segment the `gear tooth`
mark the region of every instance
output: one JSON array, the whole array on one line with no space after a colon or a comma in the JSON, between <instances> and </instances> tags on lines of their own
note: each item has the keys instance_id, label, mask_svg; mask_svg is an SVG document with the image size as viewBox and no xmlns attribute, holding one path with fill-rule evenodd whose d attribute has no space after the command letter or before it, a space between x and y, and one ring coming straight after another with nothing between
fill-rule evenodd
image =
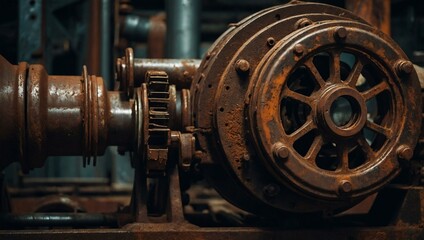
<instances>
[{"instance_id":1,"label":"gear tooth","mask_svg":"<svg viewBox=\"0 0 424 240\"><path fill-rule=\"evenodd\" d=\"M146 74L147 86L147 92L149 108L148 127L147 151L148 159L148 174L164 175L165 173L169 142L170 142L170 130L169 123L170 125L169 105L170 97L168 75L162 71L150 71Z\"/></svg>"}]
</instances>

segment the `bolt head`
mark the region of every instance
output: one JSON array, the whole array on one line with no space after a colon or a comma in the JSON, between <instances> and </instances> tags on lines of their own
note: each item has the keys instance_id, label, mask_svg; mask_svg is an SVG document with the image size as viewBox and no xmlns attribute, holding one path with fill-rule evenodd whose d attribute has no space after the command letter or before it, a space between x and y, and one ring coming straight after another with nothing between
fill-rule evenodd
<instances>
[{"instance_id":1,"label":"bolt head","mask_svg":"<svg viewBox=\"0 0 424 240\"><path fill-rule=\"evenodd\" d=\"M247 60L243 59L238 59L236 62L236 66L235 66L237 71L240 73L244 73L248 72L250 68L250 64Z\"/></svg>"},{"instance_id":2,"label":"bolt head","mask_svg":"<svg viewBox=\"0 0 424 240\"><path fill-rule=\"evenodd\" d=\"M287 148L288 147L280 147L277 152L277 154L280 159L284 159L288 158L289 154L289 152Z\"/></svg>"},{"instance_id":3,"label":"bolt head","mask_svg":"<svg viewBox=\"0 0 424 240\"><path fill-rule=\"evenodd\" d=\"M341 182L340 180L339 186L339 190L341 194L346 194L351 192L353 188L352 189L352 185L350 181L346 180L342 180Z\"/></svg>"},{"instance_id":4,"label":"bolt head","mask_svg":"<svg viewBox=\"0 0 424 240\"><path fill-rule=\"evenodd\" d=\"M273 183L267 185L263 188L263 192L266 197L273 197L277 196L280 192L280 187L277 185Z\"/></svg>"},{"instance_id":5,"label":"bolt head","mask_svg":"<svg viewBox=\"0 0 424 240\"><path fill-rule=\"evenodd\" d=\"M288 158L290 153L288 148L281 143L275 143L273 147L273 152L274 156L278 159L283 160Z\"/></svg>"},{"instance_id":6,"label":"bolt head","mask_svg":"<svg viewBox=\"0 0 424 240\"><path fill-rule=\"evenodd\" d=\"M299 29L310 25L313 23L310 19L306 18L302 18L298 20L295 24L295 29Z\"/></svg>"},{"instance_id":7,"label":"bolt head","mask_svg":"<svg viewBox=\"0 0 424 240\"><path fill-rule=\"evenodd\" d=\"M405 145L402 145L398 147L397 152L399 158L402 159L407 160L411 160L413 156L413 152L412 148L409 147Z\"/></svg>"},{"instance_id":8,"label":"bolt head","mask_svg":"<svg viewBox=\"0 0 424 240\"><path fill-rule=\"evenodd\" d=\"M411 61L405 60L400 60L396 62L395 67L396 70L398 75L401 76L408 75L412 73L414 69L413 63Z\"/></svg>"},{"instance_id":9,"label":"bolt head","mask_svg":"<svg viewBox=\"0 0 424 240\"><path fill-rule=\"evenodd\" d=\"M346 38L348 34L348 32L346 28L344 27L339 27L335 29L334 36L335 38L341 40Z\"/></svg>"},{"instance_id":10,"label":"bolt head","mask_svg":"<svg viewBox=\"0 0 424 240\"><path fill-rule=\"evenodd\" d=\"M299 56L301 56L304 52L304 46L301 44L296 44L293 49L294 54L295 54Z\"/></svg>"}]
</instances>

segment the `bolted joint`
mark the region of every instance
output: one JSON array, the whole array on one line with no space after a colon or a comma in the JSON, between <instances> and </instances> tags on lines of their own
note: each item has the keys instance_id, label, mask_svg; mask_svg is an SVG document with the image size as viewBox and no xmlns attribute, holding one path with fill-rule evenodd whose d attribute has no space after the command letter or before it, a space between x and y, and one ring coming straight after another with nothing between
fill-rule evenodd
<instances>
[{"instance_id":1,"label":"bolted joint","mask_svg":"<svg viewBox=\"0 0 424 240\"><path fill-rule=\"evenodd\" d=\"M275 158L280 160L284 160L288 158L290 153L289 154L289 149L283 144L281 142L277 142L279 143L274 144L273 149L273 154Z\"/></svg>"},{"instance_id":2,"label":"bolted joint","mask_svg":"<svg viewBox=\"0 0 424 240\"><path fill-rule=\"evenodd\" d=\"M405 60L398 60L395 64L394 69L395 67L396 72L398 75L399 76L403 76L408 75L412 73L414 69L413 63L411 61Z\"/></svg>"},{"instance_id":3,"label":"bolted joint","mask_svg":"<svg viewBox=\"0 0 424 240\"><path fill-rule=\"evenodd\" d=\"M412 148L409 147L405 145L402 145L397 148L397 154L400 159L409 160L411 160L413 156L413 152Z\"/></svg>"},{"instance_id":4,"label":"bolted joint","mask_svg":"<svg viewBox=\"0 0 424 240\"><path fill-rule=\"evenodd\" d=\"M298 20L295 24L295 26L294 24L295 29L299 29L310 25L313 23L310 19L306 18L302 18Z\"/></svg>"},{"instance_id":5,"label":"bolted joint","mask_svg":"<svg viewBox=\"0 0 424 240\"><path fill-rule=\"evenodd\" d=\"M342 194L347 194L351 192L353 188L351 182L347 180L341 180L339 184L339 193Z\"/></svg>"},{"instance_id":6,"label":"bolted joint","mask_svg":"<svg viewBox=\"0 0 424 240\"><path fill-rule=\"evenodd\" d=\"M342 40L346 39L346 38L348 34L348 32L346 28L344 27L339 27L335 28L334 34L334 38L337 40Z\"/></svg>"},{"instance_id":7,"label":"bolted joint","mask_svg":"<svg viewBox=\"0 0 424 240\"><path fill-rule=\"evenodd\" d=\"M194 158L201 158L202 154L202 152L200 151L196 151L195 146L195 140L194 136L190 133L180 133L179 140L179 166L183 171L187 171L190 170L191 164Z\"/></svg>"},{"instance_id":8,"label":"bolted joint","mask_svg":"<svg viewBox=\"0 0 424 240\"><path fill-rule=\"evenodd\" d=\"M293 53L298 56L299 56L303 55L304 51L305 50L303 45L301 44L296 44L293 49Z\"/></svg>"},{"instance_id":9,"label":"bolted joint","mask_svg":"<svg viewBox=\"0 0 424 240\"><path fill-rule=\"evenodd\" d=\"M236 62L235 67L237 71L237 72L242 73L247 73L250 69L250 64L247 60L243 59L238 59Z\"/></svg>"}]
</instances>

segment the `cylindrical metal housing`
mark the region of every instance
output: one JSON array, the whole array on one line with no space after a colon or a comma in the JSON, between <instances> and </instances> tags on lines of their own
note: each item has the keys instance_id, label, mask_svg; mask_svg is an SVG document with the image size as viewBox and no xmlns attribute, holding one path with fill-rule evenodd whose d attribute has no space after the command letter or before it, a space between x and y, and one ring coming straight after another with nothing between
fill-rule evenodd
<instances>
[{"instance_id":1,"label":"cylindrical metal housing","mask_svg":"<svg viewBox=\"0 0 424 240\"><path fill-rule=\"evenodd\" d=\"M81 124L83 120L83 111L84 95L83 90L81 87L81 77L69 76L50 76L48 79L48 93L47 97L48 101L47 116L47 139L48 153L53 156L68 155L77 155L81 154L82 145L82 141L84 133Z\"/></svg>"},{"instance_id":2,"label":"cylindrical metal housing","mask_svg":"<svg viewBox=\"0 0 424 240\"><path fill-rule=\"evenodd\" d=\"M134 105L133 101L127 101L124 93L116 91L110 91L106 94L108 94L109 104L110 104L109 113L110 118L109 121L108 141L108 145L117 146L131 146L131 143L134 137L134 118L135 118L133 110Z\"/></svg>"},{"instance_id":3,"label":"cylindrical metal housing","mask_svg":"<svg viewBox=\"0 0 424 240\"><path fill-rule=\"evenodd\" d=\"M82 76L49 76L41 65L28 65L24 63L14 66L7 62L4 58L0 57L0 102L2 106L10 106L10 109L4 107L0 109L0 141L1 145L0 154L4 157L0 163L0 167L3 168L13 161L20 161L24 171L44 165L44 161L47 156L63 156L82 155L85 159L84 163L88 163L92 155L95 164L95 156L103 154L108 145L130 146L133 141L134 131L133 101L125 100L123 92L107 92L102 78L88 75L85 66Z\"/></svg>"},{"instance_id":4,"label":"cylindrical metal housing","mask_svg":"<svg viewBox=\"0 0 424 240\"><path fill-rule=\"evenodd\" d=\"M417 127L421 124L421 100L417 75L403 51L386 35L344 9L322 4L293 1L288 4L272 7L250 16L229 28L206 53L191 87L193 120L199 148L203 173L223 196L239 207L258 214L274 216L276 211L287 212L335 212L351 207L380 189L396 177L402 169L404 159L409 159L418 137Z\"/></svg>"}]
</instances>

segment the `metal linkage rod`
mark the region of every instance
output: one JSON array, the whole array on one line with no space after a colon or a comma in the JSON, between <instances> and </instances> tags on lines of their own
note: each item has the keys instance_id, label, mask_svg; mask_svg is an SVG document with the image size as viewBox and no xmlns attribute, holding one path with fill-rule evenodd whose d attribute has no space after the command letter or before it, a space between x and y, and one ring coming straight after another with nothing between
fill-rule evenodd
<instances>
[{"instance_id":1,"label":"metal linkage rod","mask_svg":"<svg viewBox=\"0 0 424 240\"><path fill-rule=\"evenodd\" d=\"M145 79L146 72L153 70L159 71L163 71L167 73L169 78L170 84L176 85L177 89L189 88L194 77L200 64L201 60L199 59L134 59L134 68L135 82L136 86L141 84Z\"/></svg>"},{"instance_id":2,"label":"metal linkage rod","mask_svg":"<svg viewBox=\"0 0 424 240\"><path fill-rule=\"evenodd\" d=\"M0 227L15 228L47 227L98 227L102 226L109 227L118 227L118 219L116 214L84 213L32 213L30 214L0 214Z\"/></svg>"},{"instance_id":3,"label":"metal linkage rod","mask_svg":"<svg viewBox=\"0 0 424 240\"><path fill-rule=\"evenodd\" d=\"M117 79L121 85L118 91L107 91L103 78L88 74L84 66L82 76L49 76L42 65L29 65L24 62L17 65L12 65L0 56L0 126L0 155L3 157L0 162L0 170L13 161L19 161L24 171L43 166L45 159L49 156L74 156L83 155L84 165L90 164L91 160L96 164L96 156L103 155L107 146L121 146L130 151L138 151L136 137L141 134L136 128L138 119L143 119L146 112L135 109L135 101L146 107L149 96L143 95L143 103L134 100L134 88L140 88L142 84L146 82L145 76L152 71L163 71L167 78L171 77L171 84L168 102L169 113L172 120L171 127L175 130L191 125L189 91L185 89L177 92L173 83L182 88L188 88L200 64L199 60L155 60L133 59L132 54L132 49L127 49L127 55L117 61L122 63L117 66Z\"/></svg>"}]
</instances>

